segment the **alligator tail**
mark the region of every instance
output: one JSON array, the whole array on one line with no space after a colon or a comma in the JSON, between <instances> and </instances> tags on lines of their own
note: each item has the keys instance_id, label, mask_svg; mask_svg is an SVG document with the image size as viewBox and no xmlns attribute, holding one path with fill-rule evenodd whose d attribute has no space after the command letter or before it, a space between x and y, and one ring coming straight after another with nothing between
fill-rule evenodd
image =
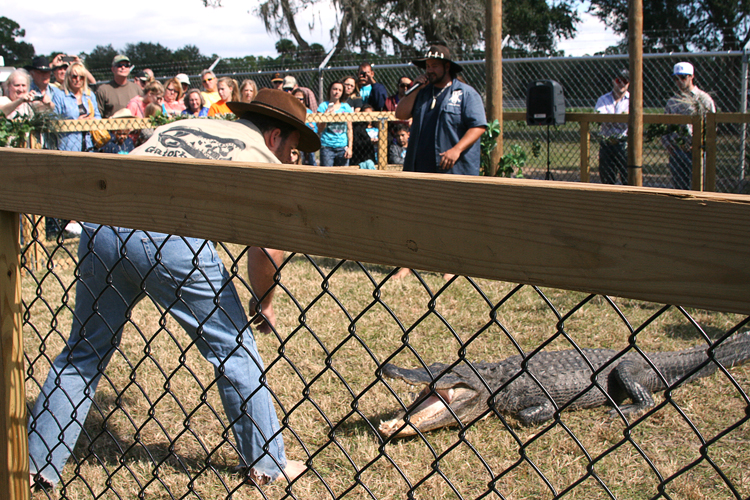
<instances>
[{"instance_id":1,"label":"alligator tail","mask_svg":"<svg viewBox=\"0 0 750 500\"><path fill-rule=\"evenodd\" d=\"M692 348L678 351L649 353L649 357L655 364L670 385L681 379L686 375L697 368L709 358L708 349L704 344ZM713 360L681 382L686 383L695 379L708 376L715 372L718 368L717 361L726 369L746 362L750 359L750 331L732 336L713 349L710 356Z\"/></svg>"}]
</instances>

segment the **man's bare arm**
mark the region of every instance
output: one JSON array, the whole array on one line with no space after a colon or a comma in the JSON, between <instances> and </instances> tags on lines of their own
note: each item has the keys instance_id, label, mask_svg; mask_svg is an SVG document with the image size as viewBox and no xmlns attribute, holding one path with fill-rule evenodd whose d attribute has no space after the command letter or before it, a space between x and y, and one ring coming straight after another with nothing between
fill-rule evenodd
<instances>
[{"instance_id":1,"label":"man's bare arm","mask_svg":"<svg viewBox=\"0 0 750 500\"><path fill-rule=\"evenodd\" d=\"M272 303L275 292L274 281L274 275L283 261L284 255L283 250L265 249L257 247L249 247L247 254L247 267L250 284L255 296L261 299L260 308L262 315L253 322L261 333L271 333L276 325L276 318ZM251 317L256 314L257 301L254 297L250 302L249 313ZM273 263L269 258L273 259Z\"/></svg>"},{"instance_id":2,"label":"man's bare arm","mask_svg":"<svg viewBox=\"0 0 750 500\"><path fill-rule=\"evenodd\" d=\"M395 117L399 120L406 120L412 117L413 108L417 95L421 91L417 89L406 95L398 102L395 112ZM414 81L414 85L424 86L427 82L427 76L423 74L417 77Z\"/></svg>"}]
</instances>

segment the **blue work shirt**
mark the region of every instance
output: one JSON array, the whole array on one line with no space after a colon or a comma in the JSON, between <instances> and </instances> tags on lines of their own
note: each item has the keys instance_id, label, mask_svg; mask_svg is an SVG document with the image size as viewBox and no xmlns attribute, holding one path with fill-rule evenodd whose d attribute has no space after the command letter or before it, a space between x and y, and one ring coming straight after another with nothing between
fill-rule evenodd
<instances>
[{"instance_id":1,"label":"blue work shirt","mask_svg":"<svg viewBox=\"0 0 750 500\"><path fill-rule=\"evenodd\" d=\"M435 133L434 157L435 165L439 165L441 160L440 153L444 152L455 146L470 128L488 126L481 96L469 85L454 79L450 88L446 90L447 95L440 104ZM430 84L418 92L412 111L412 123L406 157L404 161L404 171L415 171L420 170L414 166L419 161L417 141L420 135L425 113L429 110L433 96L433 85ZM480 146L481 140L477 140L474 144L464 151L451 169L447 170L436 169L436 172L464 175L478 175L480 168ZM441 90L435 89L436 94Z\"/></svg>"}]
</instances>

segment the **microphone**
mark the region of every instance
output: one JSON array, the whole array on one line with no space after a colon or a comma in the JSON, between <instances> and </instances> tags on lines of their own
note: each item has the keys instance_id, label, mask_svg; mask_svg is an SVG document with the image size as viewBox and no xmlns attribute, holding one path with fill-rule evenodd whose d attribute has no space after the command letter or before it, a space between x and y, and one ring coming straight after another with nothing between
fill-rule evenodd
<instances>
[{"instance_id":1,"label":"microphone","mask_svg":"<svg viewBox=\"0 0 750 500\"><path fill-rule=\"evenodd\" d=\"M419 83L417 83L405 91L404 96L407 96L423 85Z\"/></svg>"}]
</instances>

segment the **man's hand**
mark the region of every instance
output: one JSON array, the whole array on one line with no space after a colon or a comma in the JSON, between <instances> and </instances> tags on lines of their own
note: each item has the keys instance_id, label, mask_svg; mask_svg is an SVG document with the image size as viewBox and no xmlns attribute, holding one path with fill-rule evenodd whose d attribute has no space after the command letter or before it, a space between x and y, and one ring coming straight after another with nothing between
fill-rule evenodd
<instances>
[{"instance_id":1,"label":"man's hand","mask_svg":"<svg viewBox=\"0 0 750 500\"><path fill-rule=\"evenodd\" d=\"M251 316L259 315L252 322L256 329L258 331L265 334L269 334L273 332L276 326L276 317L271 300L266 304L261 304L260 313L262 314L258 314L257 307L258 303L256 298L251 298L249 304L249 313Z\"/></svg>"},{"instance_id":2,"label":"man's hand","mask_svg":"<svg viewBox=\"0 0 750 500\"><path fill-rule=\"evenodd\" d=\"M444 152L439 154L441 160L439 166L440 170L448 170L453 167L460 157L461 151L454 147Z\"/></svg>"}]
</instances>

